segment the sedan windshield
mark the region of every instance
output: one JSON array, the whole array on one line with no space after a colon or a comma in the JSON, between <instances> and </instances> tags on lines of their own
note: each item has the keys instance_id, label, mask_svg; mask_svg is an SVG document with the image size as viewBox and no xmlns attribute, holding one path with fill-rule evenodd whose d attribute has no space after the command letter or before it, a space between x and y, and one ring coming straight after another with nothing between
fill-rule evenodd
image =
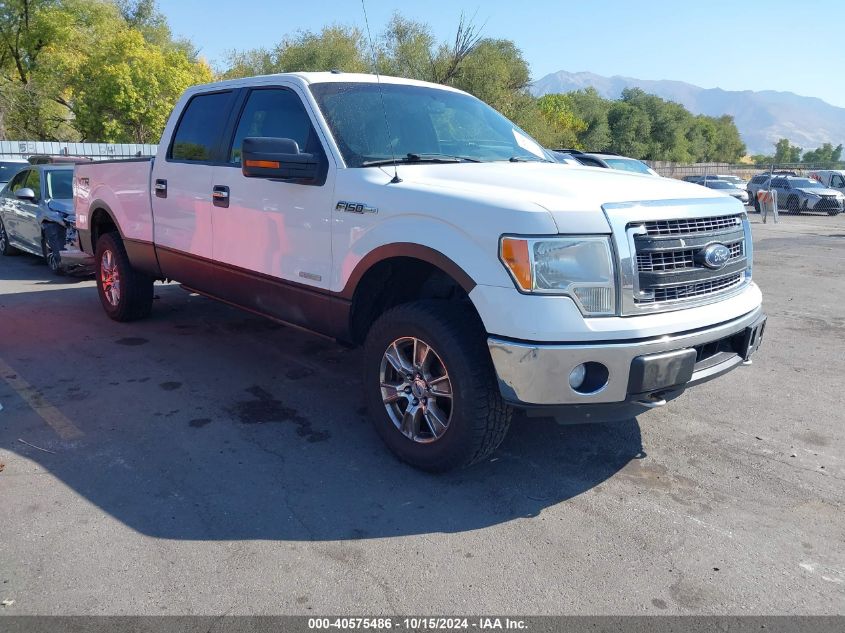
<instances>
[{"instance_id":1,"label":"sedan windshield","mask_svg":"<svg viewBox=\"0 0 845 633\"><path fill-rule=\"evenodd\" d=\"M826 188L820 182L807 178L789 178L788 180L790 184L793 188L817 188L821 189Z\"/></svg>"},{"instance_id":2,"label":"sedan windshield","mask_svg":"<svg viewBox=\"0 0 845 633\"><path fill-rule=\"evenodd\" d=\"M47 178L47 183L48 197L51 199L73 199L72 183L73 169L63 169L61 170L50 170L46 172Z\"/></svg>"},{"instance_id":3,"label":"sedan windshield","mask_svg":"<svg viewBox=\"0 0 845 633\"><path fill-rule=\"evenodd\" d=\"M395 159L405 163L470 162L505 161L553 161L547 152L532 138L488 105L467 94L423 86L385 83L329 82L313 84L310 88L324 116L347 165L351 167L368 167L391 162Z\"/></svg>"},{"instance_id":4,"label":"sedan windshield","mask_svg":"<svg viewBox=\"0 0 845 633\"><path fill-rule=\"evenodd\" d=\"M719 189L736 189L733 185L727 182L723 181L712 180L708 180L705 184L708 188Z\"/></svg>"},{"instance_id":5,"label":"sedan windshield","mask_svg":"<svg viewBox=\"0 0 845 633\"><path fill-rule=\"evenodd\" d=\"M616 158L604 158L605 162L613 169L629 171L637 173L652 175L648 166L640 161L634 159Z\"/></svg>"}]
</instances>

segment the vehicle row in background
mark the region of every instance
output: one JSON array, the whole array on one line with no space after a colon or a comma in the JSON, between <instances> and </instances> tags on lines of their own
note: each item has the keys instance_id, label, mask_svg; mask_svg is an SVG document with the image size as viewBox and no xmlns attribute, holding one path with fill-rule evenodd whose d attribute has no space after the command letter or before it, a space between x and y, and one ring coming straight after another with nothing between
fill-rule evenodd
<instances>
[{"instance_id":1,"label":"vehicle row in background","mask_svg":"<svg viewBox=\"0 0 845 633\"><path fill-rule=\"evenodd\" d=\"M558 162L613 169L655 176L660 176L643 161L607 152L584 152L580 150L562 148L549 151Z\"/></svg>"},{"instance_id":2,"label":"vehicle row in background","mask_svg":"<svg viewBox=\"0 0 845 633\"><path fill-rule=\"evenodd\" d=\"M73 209L73 164L47 164L31 165L24 163L26 167L16 173L0 192L0 255L12 255L22 251L44 257L53 273L59 274L72 269L87 269L92 267L93 259L79 249Z\"/></svg>"},{"instance_id":3,"label":"vehicle row in background","mask_svg":"<svg viewBox=\"0 0 845 633\"><path fill-rule=\"evenodd\" d=\"M682 179L686 182L690 182L696 184L706 185L707 182L714 181L719 181L726 182L737 188L745 189L748 183L740 177L732 175L715 174L717 175L698 175L686 176Z\"/></svg>"}]
</instances>

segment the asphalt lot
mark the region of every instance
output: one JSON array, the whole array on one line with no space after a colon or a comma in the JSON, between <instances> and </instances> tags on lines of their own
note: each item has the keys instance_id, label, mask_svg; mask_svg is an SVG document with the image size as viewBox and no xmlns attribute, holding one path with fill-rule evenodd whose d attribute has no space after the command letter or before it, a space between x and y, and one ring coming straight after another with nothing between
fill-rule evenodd
<instances>
[{"instance_id":1,"label":"asphalt lot","mask_svg":"<svg viewBox=\"0 0 845 633\"><path fill-rule=\"evenodd\" d=\"M667 407L621 424L560 427L550 420L518 419L495 458L470 470L442 476L425 475L395 462L371 429L363 410L358 352L188 294L174 285L158 287L154 317L144 322L120 325L105 318L91 280L53 278L40 260L27 256L0 259L0 559L0 600L15 600L1 614L643 614L845 614L845 456L843 392L845 367L845 216L782 217L780 225L764 224L754 215L756 278L763 289L770 319L764 343L753 364L685 394Z\"/></svg>"}]
</instances>

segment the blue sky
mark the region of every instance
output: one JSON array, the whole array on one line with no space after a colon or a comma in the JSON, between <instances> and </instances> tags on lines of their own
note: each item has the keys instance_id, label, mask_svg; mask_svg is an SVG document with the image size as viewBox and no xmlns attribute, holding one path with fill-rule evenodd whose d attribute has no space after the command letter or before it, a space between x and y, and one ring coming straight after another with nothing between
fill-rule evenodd
<instances>
[{"instance_id":1,"label":"blue sky","mask_svg":"<svg viewBox=\"0 0 845 633\"><path fill-rule=\"evenodd\" d=\"M822 99L845 108L845 25L842 0L789 1L785 0L710 0L661 2L657 1L583 0L425 0L413 2L366 0L372 35L380 33L394 11L429 24L439 40L452 37L461 12L476 16L485 36L513 39L520 47L536 79L556 70L589 71L604 75L623 75L646 79L669 79L685 81L708 88L717 87L730 90L786 90ZM302 30L319 30L325 23L364 24L360 0L266 1L246 0L158 0L175 33L191 38L208 60L219 66L228 50L273 46L286 34Z\"/></svg>"}]
</instances>

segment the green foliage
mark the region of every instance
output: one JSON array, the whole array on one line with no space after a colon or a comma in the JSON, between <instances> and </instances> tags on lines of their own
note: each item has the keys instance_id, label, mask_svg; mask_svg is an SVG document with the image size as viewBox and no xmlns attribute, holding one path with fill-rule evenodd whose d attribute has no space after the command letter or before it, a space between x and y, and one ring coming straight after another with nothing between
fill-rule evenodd
<instances>
[{"instance_id":1,"label":"green foliage","mask_svg":"<svg viewBox=\"0 0 845 633\"><path fill-rule=\"evenodd\" d=\"M0 136L45 140L81 140L155 142L160 136L170 110L181 92L189 85L213 78L207 64L198 60L190 42L172 39L169 27L152 0L8 0L0 5Z\"/></svg>"},{"instance_id":2,"label":"green foliage","mask_svg":"<svg viewBox=\"0 0 845 633\"><path fill-rule=\"evenodd\" d=\"M844 146L840 144L835 147L830 143L825 143L817 149L805 152L802 158L802 162L810 164L832 164L840 162Z\"/></svg>"},{"instance_id":3,"label":"green foliage","mask_svg":"<svg viewBox=\"0 0 845 633\"><path fill-rule=\"evenodd\" d=\"M780 139L775 145L774 163L778 164L787 163L798 163L801 159L802 148L792 145L788 139Z\"/></svg>"},{"instance_id":4,"label":"green foliage","mask_svg":"<svg viewBox=\"0 0 845 633\"><path fill-rule=\"evenodd\" d=\"M73 75L71 86L74 97L73 110L75 115L74 124L83 138L91 138L106 142L145 143L157 141L166 123L172 106L186 88L193 84L211 81L212 73L205 64L193 62L176 47L159 47L147 41L138 30L122 30L96 47L88 59L86 65Z\"/></svg>"}]
</instances>

